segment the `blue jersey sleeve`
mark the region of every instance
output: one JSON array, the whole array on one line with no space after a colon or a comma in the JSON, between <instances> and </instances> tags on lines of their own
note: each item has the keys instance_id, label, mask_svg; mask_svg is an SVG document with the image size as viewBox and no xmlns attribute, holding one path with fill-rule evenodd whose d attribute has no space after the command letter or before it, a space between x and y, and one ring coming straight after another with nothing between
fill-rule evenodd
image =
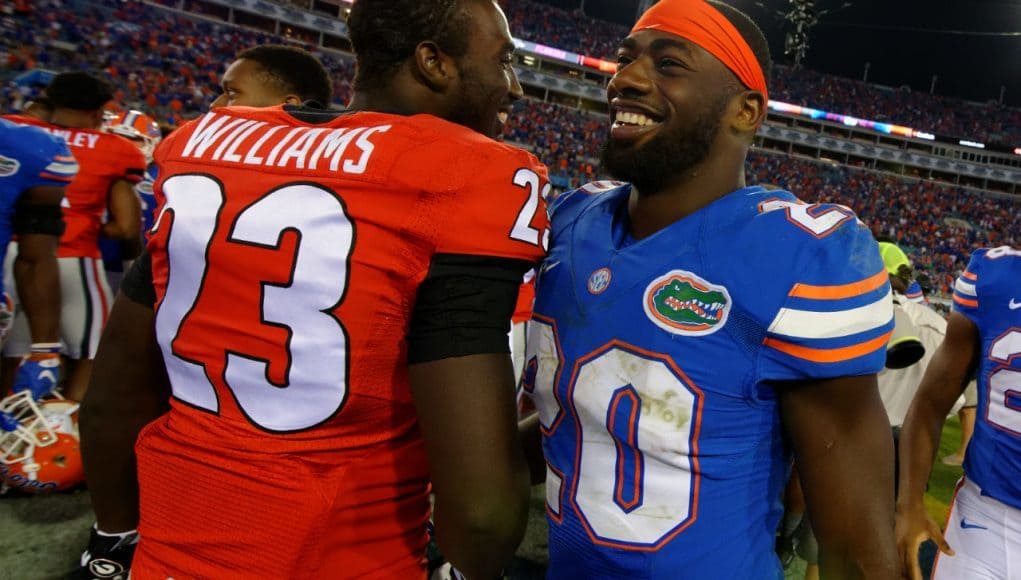
<instances>
[{"instance_id":1,"label":"blue jersey sleeve","mask_svg":"<svg viewBox=\"0 0 1021 580\"><path fill-rule=\"evenodd\" d=\"M982 268L988 249L979 249L973 253L968 266L955 282L953 296L953 310L965 316L977 325L980 323L979 316L979 310L981 299L979 292L979 283Z\"/></svg>"},{"instance_id":2,"label":"blue jersey sleeve","mask_svg":"<svg viewBox=\"0 0 1021 580\"><path fill-rule=\"evenodd\" d=\"M893 329L893 298L888 276L871 233L855 219L848 219L823 236L817 235L803 250L804 258L781 307L768 327L759 358L759 380L768 381L813 380L878 373L884 367L886 346Z\"/></svg>"},{"instance_id":3,"label":"blue jersey sleeve","mask_svg":"<svg viewBox=\"0 0 1021 580\"><path fill-rule=\"evenodd\" d=\"M551 223L556 218L560 222L570 221L590 197L601 194L626 185L620 182L612 181L597 181L585 185L577 189L566 192L546 200Z\"/></svg>"},{"instance_id":4,"label":"blue jersey sleeve","mask_svg":"<svg viewBox=\"0 0 1021 580\"><path fill-rule=\"evenodd\" d=\"M0 154L6 153L11 168L10 175L15 175L19 178L21 191L40 186L66 186L74 179L78 172L79 166L65 141L37 127L17 124L3 120L3 132L0 136Z\"/></svg>"},{"instance_id":5,"label":"blue jersey sleeve","mask_svg":"<svg viewBox=\"0 0 1021 580\"><path fill-rule=\"evenodd\" d=\"M80 167L65 142L60 139L49 140L49 147L40 147L41 157L40 161L41 169L33 175L36 181L32 186L65 186L71 183L78 173Z\"/></svg>"}]
</instances>

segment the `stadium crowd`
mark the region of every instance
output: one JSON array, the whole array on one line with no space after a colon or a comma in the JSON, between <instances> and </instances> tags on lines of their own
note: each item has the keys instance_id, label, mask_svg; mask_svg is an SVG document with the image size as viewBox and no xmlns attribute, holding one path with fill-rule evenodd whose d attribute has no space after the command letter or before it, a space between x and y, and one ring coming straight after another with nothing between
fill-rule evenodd
<instances>
[{"instance_id":1,"label":"stadium crowd","mask_svg":"<svg viewBox=\"0 0 1021 580\"><path fill-rule=\"evenodd\" d=\"M123 106L151 112L169 128L201 113L218 92L219 76L240 47L287 40L278 36L179 15L138 2L111 0L43 0L27 13L5 15L0 22L3 33L0 74L5 78L36 68L55 70L103 70L117 88L116 101ZM836 201L852 208L879 233L890 235L916 251L918 268L929 273L937 291L945 294L975 245L1017 243L1021 238L1018 207L956 187L924 181L913 181L825 163L763 154L752 154L748 182L775 183L812 200ZM1021 142L1021 112L1012 109L991 111L988 106L903 91L892 91L855 81L786 67L775 68L772 93L777 99L884 120L987 138L991 135L1016 135ZM519 105L506 128L504 139L528 148L549 166L552 183L563 190L599 178L598 156L607 129L604 117L558 104L530 101ZM592 44L625 33L620 27L529 0L511 0L505 3L512 29L529 39L606 57L614 47ZM353 61L318 52L334 79L334 103L344 104L350 97ZM0 107L5 112L17 110L38 88L26 89L9 82L0 89ZM957 216L972 228L913 218L924 205L927 215ZM73 8L76 19L60 18L61 8ZM60 49L73 44L76 50Z\"/></svg>"},{"instance_id":2,"label":"stadium crowd","mask_svg":"<svg viewBox=\"0 0 1021 580\"><path fill-rule=\"evenodd\" d=\"M15 16L9 15L0 20L4 41L0 54L0 76L9 77L13 74L39 68L59 71L72 70L103 70L117 88L116 101L126 108L134 108L153 113L163 124L172 127L203 112L219 92L219 79L225 63L230 62L241 47L286 42L285 38L239 27L184 17L137 2L102 1L65 3L60 0L44 0L35 4L32 11ZM350 81L353 76L353 61L326 54L316 54L333 74L335 103L346 103L350 96ZM9 83L0 90L0 102L5 112L16 109L24 99L39 91L40 87L21 88ZM76 18L62 18L62 8L73 8ZM74 50L63 49L61 43L74 45Z\"/></svg>"}]
</instances>

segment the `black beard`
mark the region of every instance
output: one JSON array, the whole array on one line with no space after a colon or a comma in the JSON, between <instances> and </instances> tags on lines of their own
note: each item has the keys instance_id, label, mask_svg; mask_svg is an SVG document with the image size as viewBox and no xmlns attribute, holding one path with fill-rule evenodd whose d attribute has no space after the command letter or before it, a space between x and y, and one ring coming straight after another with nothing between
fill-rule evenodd
<instances>
[{"instance_id":1,"label":"black beard","mask_svg":"<svg viewBox=\"0 0 1021 580\"><path fill-rule=\"evenodd\" d=\"M688 128L669 132L662 131L639 148L626 145L618 145L613 139L607 139L601 151L601 168L616 179L630 183L643 195L650 195L660 192L673 182L681 178L705 160L720 129L720 120L727 101L723 100Z\"/></svg>"},{"instance_id":2,"label":"black beard","mask_svg":"<svg viewBox=\"0 0 1021 580\"><path fill-rule=\"evenodd\" d=\"M495 118L487 109L485 99L487 95L485 86L477 80L478 76L472 68L462 68L462 81L458 95L450 117L449 121L469 128L490 138L497 138L500 133L492 134L497 130Z\"/></svg>"}]
</instances>

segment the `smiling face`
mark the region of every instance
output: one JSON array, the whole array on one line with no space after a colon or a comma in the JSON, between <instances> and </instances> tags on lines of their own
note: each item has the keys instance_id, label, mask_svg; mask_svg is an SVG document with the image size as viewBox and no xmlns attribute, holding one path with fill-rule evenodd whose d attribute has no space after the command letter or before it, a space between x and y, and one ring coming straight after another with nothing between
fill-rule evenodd
<instances>
[{"instance_id":1,"label":"smiling face","mask_svg":"<svg viewBox=\"0 0 1021 580\"><path fill-rule=\"evenodd\" d=\"M522 98L523 92L512 65L515 48L504 13L495 2L472 2L469 8L473 23L468 53L457 61L460 75L449 120L475 130L489 137L495 137L502 133L514 102Z\"/></svg>"},{"instance_id":2,"label":"smiling face","mask_svg":"<svg viewBox=\"0 0 1021 580\"><path fill-rule=\"evenodd\" d=\"M720 132L721 122L731 98L744 90L735 77L720 61L700 47L680 37L659 31L645 30L633 34L623 41L618 52L618 70L607 88L611 115L611 132L602 154L603 168L616 178L633 183L643 194L654 194L676 179L689 172L708 157Z\"/></svg>"}]
</instances>

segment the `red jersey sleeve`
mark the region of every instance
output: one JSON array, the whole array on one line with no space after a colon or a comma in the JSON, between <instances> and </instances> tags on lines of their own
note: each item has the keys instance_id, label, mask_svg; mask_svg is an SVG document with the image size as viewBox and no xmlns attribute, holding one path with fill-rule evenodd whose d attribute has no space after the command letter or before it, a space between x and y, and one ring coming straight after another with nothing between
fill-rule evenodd
<instances>
[{"instance_id":1,"label":"red jersey sleeve","mask_svg":"<svg viewBox=\"0 0 1021 580\"><path fill-rule=\"evenodd\" d=\"M447 200L436 249L438 253L482 255L537 261L545 255L548 243L549 225L545 202L550 186L546 168L531 154L516 148L488 140L464 148L450 165L454 171L447 175L457 190Z\"/></svg>"},{"instance_id":2,"label":"red jersey sleeve","mask_svg":"<svg viewBox=\"0 0 1021 580\"><path fill-rule=\"evenodd\" d=\"M111 157L111 161L114 165L114 174L117 179L124 179L134 184L143 180L147 164L145 157L139 149L129 141L118 136L112 136L116 142L116 155Z\"/></svg>"}]
</instances>

